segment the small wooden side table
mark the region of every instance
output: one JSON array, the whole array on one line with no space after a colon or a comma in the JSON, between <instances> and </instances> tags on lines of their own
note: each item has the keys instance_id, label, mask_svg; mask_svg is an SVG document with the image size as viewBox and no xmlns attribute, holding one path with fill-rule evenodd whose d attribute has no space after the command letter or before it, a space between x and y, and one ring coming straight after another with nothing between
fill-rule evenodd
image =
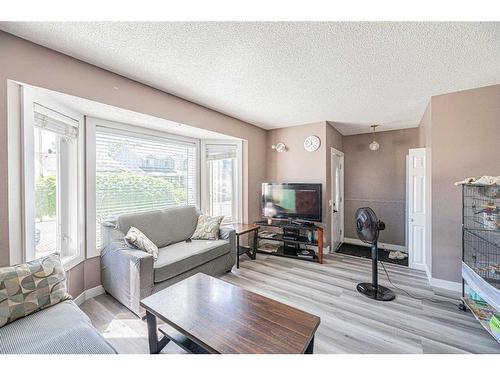
<instances>
[{"instance_id":1,"label":"small wooden side table","mask_svg":"<svg viewBox=\"0 0 500 375\"><path fill-rule=\"evenodd\" d=\"M257 250L258 242L258 231L261 226L254 224L235 223L227 226L234 229L236 233L236 259L237 257L236 264L239 269L239 259L240 255L245 254L251 258L249 259L256 259ZM240 244L240 236L251 233L253 232L253 239L252 246L245 246Z\"/></svg>"}]
</instances>

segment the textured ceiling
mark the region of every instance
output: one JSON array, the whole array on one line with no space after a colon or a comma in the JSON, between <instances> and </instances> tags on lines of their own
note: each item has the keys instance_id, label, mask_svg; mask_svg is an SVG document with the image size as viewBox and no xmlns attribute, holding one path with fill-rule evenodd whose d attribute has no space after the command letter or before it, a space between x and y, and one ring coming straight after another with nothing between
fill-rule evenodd
<instances>
[{"instance_id":1,"label":"textured ceiling","mask_svg":"<svg viewBox=\"0 0 500 375\"><path fill-rule=\"evenodd\" d=\"M326 120L334 122L343 134L352 134L368 131L371 123L382 123L381 131L418 125L430 96L453 91L500 83L500 23L352 23L332 22L223 23L219 22L159 23L96 22L92 23L47 23L1 22L1 29L40 44L264 128L284 127Z\"/></svg>"},{"instance_id":2,"label":"textured ceiling","mask_svg":"<svg viewBox=\"0 0 500 375\"><path fill-rule=\"evenodd\" d=\"M200 139L239 139L233 137L207 130L198 128L152 116L124 109L69 95L62 93L33 86L27 85L29 87L40 92L56 101L63 106L81 114L91 117L115 122L128 124L160 131L165 132L169 132L176 135Z\"/></svg>"}]
</instances>

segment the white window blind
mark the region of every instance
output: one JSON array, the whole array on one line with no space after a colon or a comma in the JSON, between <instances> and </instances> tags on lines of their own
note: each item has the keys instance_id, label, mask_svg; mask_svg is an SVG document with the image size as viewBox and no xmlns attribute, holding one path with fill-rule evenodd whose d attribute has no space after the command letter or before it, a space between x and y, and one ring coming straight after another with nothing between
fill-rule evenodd
<instances>
[{"instance_id":1,"label":"white window blind","mask_svg":"<svg viewBox=\"0 0 500 375\"><path fill-rule=\"evenodd\" d=\"M74 139L78 138L78 121L49 109L34 102L34 126L67 138Z\"/></svg>"},{"instance_id":2,"label":"white window blind","mask_svg":"<svg viewBox=\"0 0 500 375\"><path fill-rule=\"evenodd\" d=\"M227 144L207 144L205 148L206 156L206 160L215 160L232 159L237 157L237 149L238 151L237 145Z\"/></svg>"},{"instance_id":3,"label":"white window blind","mask_svg":"<svg viewBox=\"0 0 500 375\"><path fill-rule=\"evenodd\" d=\"M197 165L196 157L198 144L159 137L155 138L147 135L132 133L126 133L108 128L96 127L96 196L97 246L100 247L100 221L115 217L120 214L189 204L196 205L197 187Z\"/></svg>"}]
</instances>

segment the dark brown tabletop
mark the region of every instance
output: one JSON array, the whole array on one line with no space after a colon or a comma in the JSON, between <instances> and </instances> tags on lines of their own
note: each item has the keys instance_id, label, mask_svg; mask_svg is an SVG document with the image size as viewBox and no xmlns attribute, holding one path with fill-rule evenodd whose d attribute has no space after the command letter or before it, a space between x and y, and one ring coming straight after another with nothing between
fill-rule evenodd
<instances>
[{"instance_id":1,"label":"dark brown tabletop","mask_svg":"<svg viewBox=\"0 0 500 375\"><path fill-rule=\"evenodd\" d=\"M228 224L227 227L233 228L238 236L258 229L261 227L257 226L259 225L253 224L235 223L233 224Z\"/></svg>"},{"instance_id":2,"label":"dark brown tabletop","mask_svg":"<svg viewBox=\"0 0 500 375\"><path fill-rule=\"evenodd\" d=\"M149 312L165 322L178 332L211 353L238 353L253 354L262 353L297 354L312 350L314 335L321 318L254 293L213 277L198 273L142 300L141 305Z\"/></svg>"}]
</instances>

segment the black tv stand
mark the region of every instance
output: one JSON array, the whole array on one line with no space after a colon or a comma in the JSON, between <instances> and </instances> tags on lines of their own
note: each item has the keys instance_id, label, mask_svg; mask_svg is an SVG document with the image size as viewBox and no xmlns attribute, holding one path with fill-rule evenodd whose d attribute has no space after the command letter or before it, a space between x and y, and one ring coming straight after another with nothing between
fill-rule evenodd
<instances>
[{"instance_id":1,"label":"black tv stand","mask_svg":"<svg viewBox=\"0 0 500 375\"><path fill-rule=\"evenodd\" d=\"M266 237L259 233L258 240L257 252L270 255L285 257L315 262L323 264L323 228L313 223L295 220L273 220L269 223L268 220L259 220L254 223L262 228L269 227L276 228L272 231L277 233L272 237ZM275 251L264 251L261 247L261 241L267 241L276 243L280 247ZM313 239L309 241L308 234L312 231L315 235ZM300 252L309 250L310 255L305 255ZM306 248L309 246L316 247L317 251Z\"/></svg>"}]
</instances>

